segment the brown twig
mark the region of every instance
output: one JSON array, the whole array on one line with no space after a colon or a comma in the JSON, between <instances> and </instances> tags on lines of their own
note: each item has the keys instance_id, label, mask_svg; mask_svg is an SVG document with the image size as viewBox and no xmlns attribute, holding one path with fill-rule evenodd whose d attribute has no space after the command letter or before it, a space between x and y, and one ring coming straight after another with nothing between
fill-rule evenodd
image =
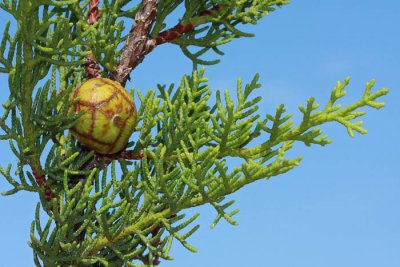
<instances>
[{"instance_id":1,"label":"brown twig","mask_svg":"<svg viewBox=\"0 0 400 267\"><path fill-rule=\"evenodd\" d=\"M82 170L91 170L95 168L99 170L103 169L112 162L112 161L121 159L132 160L140 160L142 159L144 155L144 151L140 150L138 154L133 154L133 150L126 150L113 154L101 154L95 153L93 157L87 162L83 166ZM78 158L82 158L86 156L90 151L85 148L86 149L83 149L81 154ZM147 156L147 160L151 160L151 157Z\"/></svg>"},{"instance_id":2,"label":"brown twig","mask_svg":"<svg viewBox=\"0 0 400 267\"><path fill-rule=\"evenodd\" d=\"M154 46L155 42L151 40L150 33L157 12L158 0L142 0L141 7L135 16L135 22L130 31L124 46L121 52L121 54L117 69L112 75L112 80L119 82L123 86L125 86L126 82L129 78L130 73L137 65L141 63L148 51L152 50L151 46Z\"/></svg>"},{"instance_id":3,"label":"brown twig","mask_svg":"<svg viewBox=\"0 0 400 267\"><path fill-rule=\"evenodd\" d=\"M51 199L55 198L55 194L54 193L47 183L46 177L44 175L40 175L37 170L33 167L31 166L33 176L34 176L39 187L44 187L45 193L45 197L44 195L46 201L50 203Z\"/></svg>"},{"instance_id":4,"label":"brown twig","mask_svg":"<svg viewBox=\"0 0 400 267\"><path fill-rule=\"evenodd\" d=\"M98 7L100 0L91 0L91 1L89 4L88 18L88 22L91 26L92 25L98 21L100 17L100 13Z\"/></svg>"},{"instance_id":5,"label":"brown twig","mask_svg":"<svg viewBox=\"0 0 400 267\"><path fill-rule=\"evenodd\" d=\"M102 71L98 63L93 60L93 53L92 53L86 57L86 61L82 64L85 68L86 74L88 79L96 78L101 77ZM98 7L100 0L91 0L89 4L88 19L88 25L92 25L98 21L100 17L100 13ZM89 49L91 48L86 47Z\"/></svg>"},{"instance_id":6,"label":"brown twig","mask_svg":"<svg viewBox=\"0 0 400 267\"><path fill-rule=\"evenodd\" d=\"M170 42L177 38L183 34L188 32L192 30L196 27L200 25L196 23L192 20L185 25L181 22L172 28L171 28L160 33L159 34L155 40L155 46L168 42ZM218 11L222 10L223 6L221 5L215 5L215 6L208 10L206 10L202 12L198 15L198 17L202 17L211 15L214 11Z\"/></svg>"}]
</instances>

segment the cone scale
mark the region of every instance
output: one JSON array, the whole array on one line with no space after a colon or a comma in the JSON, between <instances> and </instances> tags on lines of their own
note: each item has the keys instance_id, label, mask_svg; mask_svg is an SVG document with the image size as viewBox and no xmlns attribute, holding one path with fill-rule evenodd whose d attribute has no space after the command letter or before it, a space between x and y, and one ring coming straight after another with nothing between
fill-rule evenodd
<instances>
[{"instance_id":1,"label":"cone scale","mask_svg":"<svg viewBox=\"0 0 400 267\"><path fill-rule=\"evenodd\" d=\"M77 122L70 130L73 136L83 145L101 154L113 154L119 152L125 148L137 122L137 113L133 98L119 83L105 78L93 78L79 85L70 95L70 100L79 97L79 101L73 104L68 110L69 114L77 114L83 111L87 112L79 118Z\"/></svg>"}]
</instances>

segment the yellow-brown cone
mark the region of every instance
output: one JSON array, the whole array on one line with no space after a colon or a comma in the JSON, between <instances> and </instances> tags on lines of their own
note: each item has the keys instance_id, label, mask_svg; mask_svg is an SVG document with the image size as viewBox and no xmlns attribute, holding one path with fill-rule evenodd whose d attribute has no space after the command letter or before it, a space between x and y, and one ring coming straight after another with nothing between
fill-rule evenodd
<instances>
[{"instance_id":1,"label":"yellow-brown cone","mask_svg":"<svg viewBox=\"0 0 400 267\"><path fill-rule=\"evenodd\" d=\"M70 100L79 97L79 101L72 105L68 110L69 115L73 112L77 114L83 111L87 111L70 130L80 143L102 154L112 154L120 151L124 149L137 123L137 113L132 96L118 83L109 79L103 78L93 78L79 85L70 95Z\"/></svg>"}]
</instances>

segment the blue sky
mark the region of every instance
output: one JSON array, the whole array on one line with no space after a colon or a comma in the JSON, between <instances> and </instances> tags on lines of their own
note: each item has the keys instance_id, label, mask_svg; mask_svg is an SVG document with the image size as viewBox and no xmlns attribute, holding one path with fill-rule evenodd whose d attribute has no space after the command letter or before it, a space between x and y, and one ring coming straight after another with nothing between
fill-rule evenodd
<instances>
[{"instance_id":1,"label":"blue sky","mask_svg":"<svg viewBox=\"0 0 400 267\"><path fill-rule=\"evenodd\" d=\"M288 173L252 184L229 197L236 200L234 207L241 210L235 217L240 225L232 226L222 221L213 229L209 228L216 214L210 206L201 207L194 211L202 213L197 222L202 226L188 241L200 251L194 255L175 242L171 254L176 260L169 262L162 261L160 266L169 267L191 266L254 267L272 266L277 267L400 266L400 217L399 213L400 195L399 153L400 111L399 99L400 71L400 40L398 28L400 24L400 2L392 0L377 1L363 0L341 1L295 1L261 20L257 26L246 25L245 29L255 33L256 37L237 40L221 48L226 54L219 65L207 67L206 74L210 79L209 85L215 90L228 90L235 92L237 78L241 77L244 82L249 82L255 73L259 73L262 86L256 93L262 96L259 114L272 113L277 105L284 103L288 112L293 112L295 121L299 119L297 106L305 104L308 97L314 96L317 103L325 104L337 80L352 76L344 104L356 101L362 94L367 81L376 78L375 90L385 87L390 89L389 95L382 98L387 107L377 111L366 107L367 114L362 120L369 133L350 138L342 125L332 123L322 128L334 142L326 147L296 145L289 155L293 157L304 156L301 165ZM0 197L0 246L2 266L33 266L31 249L27 246L30 225L34 216L34 208L38 200L35 194L23 192L7 197ZM143 91L149 88L155 88L157 83L178 83L183 75L191 72L191 62L182 55L178 47L166 44L156 48L132 74L131 85ZM10 162L15 164L16 160L8 147L8 142L1 141L0 165L4 167ZM0 96L2 104L8 95L7 76L0 73L0 82L3 92ZM4 179L0 179L0 192L11 188ZM5 20L1 20L0 31L4 30ZM6 15L0 10L0 18Z\"/></svg>"}]
</instances>

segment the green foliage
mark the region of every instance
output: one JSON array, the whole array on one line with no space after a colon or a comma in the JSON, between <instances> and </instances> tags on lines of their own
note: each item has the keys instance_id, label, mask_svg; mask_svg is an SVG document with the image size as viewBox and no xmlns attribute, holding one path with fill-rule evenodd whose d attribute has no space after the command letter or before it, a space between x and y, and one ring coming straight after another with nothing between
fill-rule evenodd
<instances>
[{"instance_id":1,"label":"green foliage","mask_svg":"<svg viewBox=\"0 0 400 267\"><path fill-rule=\"evenodd\" d=\"M287 159L284 153L292 147L295 141L311 144L325 145L329 142L317 126L330 121L337 121L352 130L365 133L358 123L350 120L365 114L354 110L367 105L378 108L384 105L373 100L387 93L386 88L371 94L372 82L368 83L363 97L352 105L342 108L335 102L346 94L344 89L348 82L348 78L333 89L331 98L322 110L318 111L313 98L309 99L306 108L299 106L304 118L296 127L290 119L291 114L285 115L283 105L277 107L276 115L267 115L265 120L256 120L260 117L255 114L260 97L251 98L252 91L261 86L257 83L258 75L244 87L238 79L236 106L226 90L224 101L217 91L215 105L209 106L212 91L206 84L203 68L199 74L195 71L191 77L185 75L178 88L159 86L157 98L155 90L149 90L144 97L139 90L140 105L138 130L140 137L133 150L145 149L143 159L132 166L125 160L118 161L122 174L118 178L115 160L111 167L111 180L106 169L102 171L92 170L85 179L69 189L69 182L74 176L85 173L77 171L84 160L74 161L79 154L71 137L67 138L65 152L61 152L60 146L55 144L51 150L45 168L58 195L59 207L55 200L51 203L41 202L48 209L54 210L44 228L40 224L38 205L36 218L32 225L31 236L31 245L35 252L37 262L41 261L50 265L62 265L72 261L80 264L107 263L127 263L136 260L145 261L149 253L151 258L157 255L164 259L172 259L169 255L172 240L176 239L190 251L197 251L185 241L198 229L197 225L181 233L197 216L184 220L183 210L208 203L218 212L212 227L222 218L232 224L236 224L232 217L238 210L229 211L234 200L226 201L225 197L251 182L285 173L299 164L301 158ZM229 157L243 158L243 164L229 171ZM261 135L266 141L256 146L248 146ZM86 237L79 245L75 238L84 232ZM160 224L162 230L153 236L151 232ZM1 171L10 178L9 171ZM158 129L153 136L153 127ZM157 244L161 236L163 241Z\"/></svg>"},{"instance_id":2,"label":"green foliage","mask_svg":"<svg viewBox=\"0 0 400 267\"><path fill-rule=\"evenodd\" d=\"M2 0L0 7L11 14L18 23L18 30L11 36L8 22L0 47L0 71L9 75L10 97L3 105L4 112L0 119L1 140L8 140L12 151L18 160L14 175L11 164L0 171L12 187L5 195L13 194L21 190L39 193L41 202L37 204L35 219L32 223L30 245L34 252L34 260L37 266L154 266L159 258L171 261L170 250L174 238L190 251L197 251L188 243L188 239L200 226L193 224L198 215L185 219L184 210L208 203L218 213L211 227L223 219L235 226L234 216L238 211L231 208L235 201L226 199L228 195L255 181L284 173L299 165L301 157L290 159L285 154L296 143L325 145L331 142L319 127L326 123L335 121L345 126L350 136L354 137L354 131L365 134L361 121L353 121L366 113L358 109L368 106L378 109L385 105L375 100L389 92L384 88L371 94L374 81L369 82L361 99L343 108L338 102L346 93L349 78L337 83L327 104L322 108L311 98L299 109L304 118L296 124L281 104L274 113L261 117L257 112L261 97L254 94L260 86L257 74L250 83L243 86L239 78L235 98L227 92L214 92L208 87L203 68L183 77L178 87L159 85L157 90L135 91L139 99L137 137L130 145L133 155L144 154L140 161L134 162L126 159L112 160L111 168L90 164L101 157L82 148L67 131L81 114L66 116L67 109L75 100L68 99L72 90L85 79L85 70L81 65L92 50L95 61L103 67L105 77L117 67L121 45L127 38L121 18L134 19L141 4L128 5L132 1L122 0L104 1L99 22L89 26L87 19L88 0L52 1ZM173 40L195 64L211 64L198 58L211 48L220 55L219 46L236 38L250 35L239 30L239 25L246 23L256 24L259 19L288 1L250 1L236 0L174 1L166 0L159 3L158 11L151 34L155 38L164 30L167 16L181 5L186 5L181 20L183 25L191 23L199 27ZM238 158L242 164L233 168L229 167L232 158ZM43 223L40 214L42 208L47 214L48 221ZM224 6L205 15L202 11L211 9L217 5ZM188 46L201 47L197 53L189 52ZM48 200L48 189L54 193L54 198ZM45 185L40 185L40 176L47 179ZM32 172L25 170L30 165ZM44 86L37 86L41 80Z\"/></svg>"}]
</instances>

